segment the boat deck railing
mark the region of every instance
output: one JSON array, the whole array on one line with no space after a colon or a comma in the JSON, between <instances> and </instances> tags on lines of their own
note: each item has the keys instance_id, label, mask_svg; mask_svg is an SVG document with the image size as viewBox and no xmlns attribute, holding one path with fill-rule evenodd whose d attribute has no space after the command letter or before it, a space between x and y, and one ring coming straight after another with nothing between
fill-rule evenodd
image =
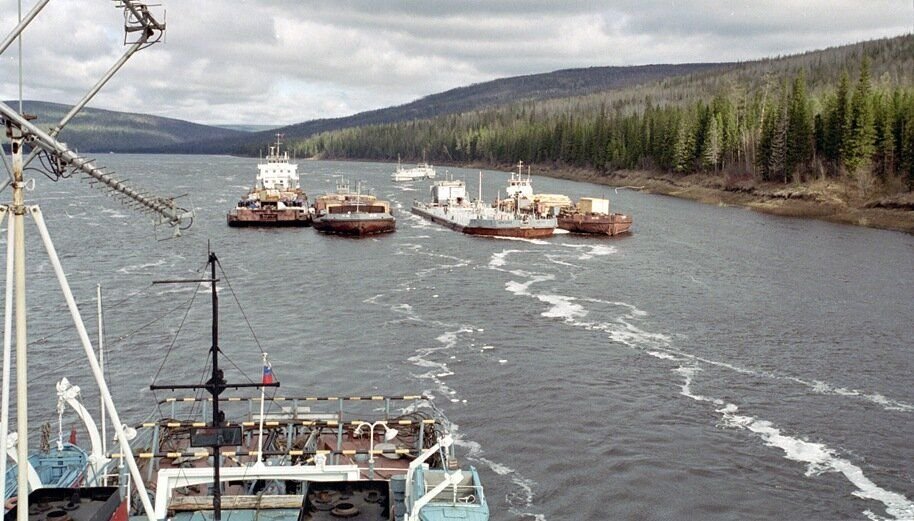
<instances>
[{"instance_id":1,"label":"boat deck railing","mask_svg":"<svg viewBox=\"0 0 914 521\"><path fill-rule=\"evenodd\" d=\"M302 458L318 455L328 456L330 463L336 463L343 457L364 454L375 456L386 454L413 455L420 453L442 426L442 421L422 412L403 414L397 402L418 402L429 399L425 394L390 396L373 395L361 396L297 396L287 397L233 396L219 399L226 417L236 420L224 422L224 426L240 426L244 429L245 443L232 456L261 457L256 449L258 433L262 427L265 440L272 440L263 447L263 457ZM174 453L158 449L160 442L173 431L208 426L211 415L210 407L199 405L211 402L212 398L191 396L187 397L171 397L159 400L160 414L167 417L134 425L138 435L131 445L138 448L138 458L201 457L202 451ZM413 446L392 451L354 451L344 445L344 440L360 427L366 424L409 432L415 435ZM336 445L320 446L320 439L329 434L335 435ZM304 446L293 447L293 440L303 437L307 439ZM285 438L279 445L271 447L273 440ZM311 409L318 403L325 404L318 410ZM108 456L116 459L118 455L113 454Z\"/></svg>"},{"instance_id":2,"label":"boat deck railing","mask_svg":"<svg viewBox=\"0 0 914 521\"><path fill-rule=\"evenodd\" d=\"M476 505L482 503L483 493L483 487L480 485L471 484L467 485L456 485L448 487L433 498L429 504L432 505L444 503L454 506L459 505ZM436 485L427 483L425 485L425 493L430 492Z\"/></svg>"}]
</instances>

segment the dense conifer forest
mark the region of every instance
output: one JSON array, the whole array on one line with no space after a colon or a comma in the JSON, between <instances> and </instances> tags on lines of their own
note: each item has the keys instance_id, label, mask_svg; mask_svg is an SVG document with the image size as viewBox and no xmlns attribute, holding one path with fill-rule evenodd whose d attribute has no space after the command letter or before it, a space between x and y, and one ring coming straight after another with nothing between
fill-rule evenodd
<instances>
[{"instance_id":1,"label":"dense conifer forest","mask_svg":"<svg viewBox=\"0 0 914 521\"><path fill-rule=\"evenodd\" d=\"M787 57L745 63L728 71L700 73L603 93L545 101L520 101L498 107L405 122L359 127L324 133L296 143L297 154L336 159L348 158L413 161L426 157L429 161L502 165L520 161L548 167L578 167L606 173L621 169L659 170L675 175L698 173L769 182L802 182L814 179L842 179L859 188L862 194L891 193L914 189L914 37L909 35Z\"/></svg>"}]
</instances>

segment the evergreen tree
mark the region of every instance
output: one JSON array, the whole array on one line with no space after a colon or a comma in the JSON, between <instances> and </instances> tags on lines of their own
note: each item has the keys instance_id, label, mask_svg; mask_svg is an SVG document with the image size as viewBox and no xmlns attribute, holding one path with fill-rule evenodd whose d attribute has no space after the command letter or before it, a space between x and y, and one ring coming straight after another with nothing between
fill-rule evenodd
<instances>
[{"instance_id":1,"label":"evergreen tree","mask_svg":"<svg viewBox=\"0 0 914 521\"><path fill-rule=\"evenodd\" d=\"M860 76L854 90L851 100L849 121L846 146L843 151L844 162L851 174L858 172L861 168L865 168L869 165L874 149L875 132L874 132L868 59L864 58L861 67Z\"/></svg>"},{"instance_id":2,"label":"evergreen tree","mask_svg":"<svg viewBox=\"0 0 914 521\"><path fill-rule=\"evenodd\" d=\"M873 99L874 125L874 154L873 159L874 173L883 181L894 175L895 159L895 142L893 133L894 123L894 115L891 104L885 100L881 95Z\"/></svg>"},{"instance_id":3,"label":"evergreen tree","mask_svg":"<svg viewBox=\"0 0 914 521\"><path fill-rule=\"evenodd\" d=\"M843 162L846 137L848 129L849 81L846 69L842 74L834 99L829 100L830 107L827 115L826 126L826 146L824 150L826 158L830 160L839 167Z\"/></svg>"},{"instance_id":4,"label":"evergreen tree","mask_svg":"<svg viewBox=\"0 0 914 521\"><path fill-rule=\"evenodd\" d=\"M716 171L721 153L721 147L722 135L720 120L720 115L713 115L710 119L703 146L702 161L702 167Z\"/></svg>"},{"instance_id":5,"label":"evergreen tree","mask_svg":"<svg viewBox=\"0 0 914 521\"><path fill-rule=\"evenodd\" d=\"M789 112L789 105L785 86L778 107L777 114L772 119L772 130L768 160L767 165L767 178L770 180L778 180L783 179L786 184L788 173L787 166L788 138Z\"/></svg>"},{"instance_id":6,"label":"evergreen tree","mask_svg":"<svg viewBox=\"0 0 914 521\"><path fill-rule=\"evenodd\" d=\"M674 146L673 161L673 169L677 172L689 172L692 168L695 137L686 118L681 118L678 123L677 135Z\"/></svg>"},{"instance_id":7,"label":"evergreen tree","mask_svg":"<svg viewBox=\"0 0 914 521\"><path fill-rule=\"evenodd\" d=\"M806 92L805 76L802 72L794 81L790 96L789 104L787 153L786 162L787 173L795 172L798 168L805 170L812 157L814 137L811 112Z\"/></svg>"}]
</instances>

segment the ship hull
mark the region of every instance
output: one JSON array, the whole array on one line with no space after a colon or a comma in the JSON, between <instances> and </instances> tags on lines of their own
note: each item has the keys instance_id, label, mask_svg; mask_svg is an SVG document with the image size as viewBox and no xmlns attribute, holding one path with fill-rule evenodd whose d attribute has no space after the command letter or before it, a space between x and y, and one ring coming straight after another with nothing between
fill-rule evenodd
<instances>
[{"instance_id":1,"label":"ship hull","mask_svg":"<svg viewBox=\"0 0 914 521\"><path fill-rule=\"evenodd\" d=\"M314 229L323 233L358 237L363 236L395 232L396 226L395 221L392 217L384 218L379 218L375 217L362 219L358 218L338 219L329 219L325 217L318 217L312 222Z\"/></svg>"},{"instance_id":2,"label":"ship hull","mask_svg":"<svg viewBox=\"0 0 914 521\"><path fill-rule=\"evenodd\" d=\"M410 212L435 223L469 235L496 237L543 238L553 236L555 226L499 226L499 221L482 219L471 219L467 224L461 223L420 207L413 206Z\"/></svg>"},{"instance_id":3,"label":"ship hull","mask_svg":"<svg viewBox=\"0 0 914 521\"><path fill-rule=\"evenodd\" d=\"M558 227L573 233L614 236L630 233L630 229L632 224L632 218L621 214L610 214L606 215L598 214L573 214L569 215L560 215L557 220Z\"/></svg>"},{"instance_id":4,"label":"ship hull","mask_svg":"<svg viewBox=\"0 0 914 521\"><path fill-rule=\"evenodd\" d=\"M266 210L240 209L240 208L228 214L226 218L228 226L233 227L306 227L312 224L310 214L306 212L286 210Z\"/></svg>"}]
</instances>

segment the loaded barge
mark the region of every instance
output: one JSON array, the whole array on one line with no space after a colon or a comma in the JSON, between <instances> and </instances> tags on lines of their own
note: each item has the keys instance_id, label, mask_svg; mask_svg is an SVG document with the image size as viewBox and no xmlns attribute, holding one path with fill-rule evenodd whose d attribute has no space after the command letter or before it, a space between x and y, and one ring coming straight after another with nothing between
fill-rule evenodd
<instances>
[{"instance_id":1,"label":"loaded barge","mask_svg":"<svg viewBox=\"0 0 914 521\"><path fill-rule=\"evenodd\" d=\"M541 217L536 215L513 213L482 204L481 198L471 203L467 201L465 183L459 179L435 182L431 187L432 203L415 202L411 208L412 213L449 228L470 235L505 237L540 238L552 236L557 223L555 218Z\"/></svg>"},{"instance_id":2,"label":"loaded barge","mask_svg":"<svg viewBox=\"0 0 914 521\"><path fill-rule=\"evenodd\" d=\"M392 214L389 202L381 200L371 194L361 194L361 187L355 193L351 192L348 181L341 181L337 186L337 192L318 197L313 207L314 212L313 223L314 229L324 233L355 236L361 236L394 232L396 226L395 219Z\"/></svg>"}]
</instances>

